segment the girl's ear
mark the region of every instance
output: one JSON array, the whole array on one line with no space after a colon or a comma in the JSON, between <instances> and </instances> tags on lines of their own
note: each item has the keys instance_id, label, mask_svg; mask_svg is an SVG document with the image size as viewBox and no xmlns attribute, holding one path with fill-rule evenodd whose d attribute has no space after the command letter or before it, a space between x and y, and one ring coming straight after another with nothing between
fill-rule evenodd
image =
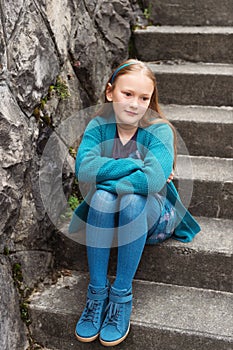
<instances>
[{"instance_id":1,"label":"girl's ear","mask_svg":"<svg viewBox=\"0 0 233 350\"><path fill-rule=\"evenodd\" d=\"M112 100L112 86L109 82L106 89L106 97L109 102L113 101Z\"/></svg>"}]
</instances>

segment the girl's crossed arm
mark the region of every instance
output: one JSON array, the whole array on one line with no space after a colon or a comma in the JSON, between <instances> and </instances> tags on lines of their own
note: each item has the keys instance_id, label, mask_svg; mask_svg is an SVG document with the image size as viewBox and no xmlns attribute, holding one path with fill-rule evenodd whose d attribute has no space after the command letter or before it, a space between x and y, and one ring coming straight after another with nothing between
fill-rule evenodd
<instances>
[{"instance_id":1,"label":"girl's crossed arm","mask_svg":"<svg viewBox=\"0 0 233 350\"><path fill-rule=\"evenodd\" d=\"M101 127L96 120L92 120L87 128L85 132L81 143L78 150L76 159L75 168L75 173L78 180L82 182L93 183L100 183L104 181L111 180L116 180L122 178L129 175L134 172L142 168L143 164L142 160L138 159L124 158L115 160L117 159L102 156L101 153L102 153L101 148L107 146L107 142L112 141L102 141L101 131Z\"/></svg>"},{"instance_id":2,"label":"girl's crossed arm","mask_svg":"<svg viewBox=\"0 0 233 350\"><path fill-rule=\"evenodd\" d=\"M104 189L110 192L121 194L128 193L135 193L143 195L146 195L150 193L156 193L162 190L172 173L174 157L173 142L173 133L168 124L163 124L163 126L159 128L159 137L157 137L151 133L150 137L151 139L144 159L144 163L142 167L127 175L120 179L110 180L110 179L97 184L97 189Z\"/></svg>"}]
</instances>

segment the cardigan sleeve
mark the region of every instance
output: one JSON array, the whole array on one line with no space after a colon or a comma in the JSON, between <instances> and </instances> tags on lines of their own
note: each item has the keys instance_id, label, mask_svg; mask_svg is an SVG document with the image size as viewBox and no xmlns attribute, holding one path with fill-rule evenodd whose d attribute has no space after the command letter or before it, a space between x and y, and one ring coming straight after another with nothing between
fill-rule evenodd
<instances>
[{"instance_id":1,"label":"cardigan sleeve","mask_svg":"<svg viewBox=\"0 0 233 350\"><path fill-rule=\"evenodd\" d=\"M108 146L104 143L111 142L111 140L106 141L103 135L105 126L105 124L101 125L97 118L91 121L88 125L83 136L83 138L78 150L76 158L75 167L75 174L79 181L89 183L99 183L108 179L115 180L128 176L132 173L142 168L143 162L139 159L123 158L125 159L117 159L102 156L103 148Z\"/></svg>"},{"instance_id":2,"label":"cardigan sleeve","mask_svg":"<svg viewBox=\"0 0 233 350\"><path fill-rule=\"evenodd\" d=\"M172 171L174 158L173 136L173 132L168 124L155 124L146 131L148 133L147 137L149 140L147 147L144 147L145 152L144 165L139 169L123 178L114 180L107 180L97 185L97 189L104 189L117 194L134 193L144 195L160 192L165 185L168 178Z\"/></svg>"}]
</instances>

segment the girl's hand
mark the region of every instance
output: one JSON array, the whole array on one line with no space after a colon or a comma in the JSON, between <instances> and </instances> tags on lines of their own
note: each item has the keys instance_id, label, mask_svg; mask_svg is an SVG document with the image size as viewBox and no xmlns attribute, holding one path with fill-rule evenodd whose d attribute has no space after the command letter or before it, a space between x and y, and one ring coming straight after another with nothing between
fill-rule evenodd
<instances>
[{"instance_id":1,"label":"girl's hand","mask_svg":"<svg viewBox=\"0 0 233 350\"><path fill-rule=\"evenodd\" d=\"M169 176L168 180L167 178L167 183L171 182L173 180L174 176L174 172L172 172Z\"/></svg>"}]
</instances>

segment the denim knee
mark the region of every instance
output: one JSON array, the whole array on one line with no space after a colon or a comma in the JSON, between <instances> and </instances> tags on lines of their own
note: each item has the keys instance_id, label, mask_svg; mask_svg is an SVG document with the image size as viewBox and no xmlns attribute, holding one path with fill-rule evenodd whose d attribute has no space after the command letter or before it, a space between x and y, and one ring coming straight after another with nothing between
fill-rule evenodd
<instances>
[{"instance_id":1,"label":"denim knee","mask_svg":"<svg viewBox=\"0 0 233 350\"><path fill-rule=\"evenodd\" d=\"M128 244L144 236L147 232L147 220L146 207L147 197L135 194L123 195L120 202L119 220L118 237L118 242L119 246Z\"/></svg>"},{"instance_id":2,"label":"denim knee","mask_svg":"<svg viewBox=\"0 0 233 350\"><path fill-rule=\"evenodd\" d=\"M136 194L127 194L123 196L122 196L120 200L120 210L121 224L127 224L136 219L138 216L146 214L146 207L147 197Z\"/></svg>"},{"instance_id":3,"label":"denim knee","mask_svg":"<svg viewBox=\"0 0 233 350\"><path fill-rule=\"evenodd\" d=\"M107 248L111 247L114 233L114 229L116 225L117 200L117 196L106 191L99 190L94 193L91 200L87 219L86 232L86 242L87 246L97 248Z\"/></svg>"},{"instance_id":4,"label":"denim knee","mask_svg":"<svg viewBox=\"0 0 233 350\"><path fill-rule=\"evenodd\" d=\"M104 190L97 190L93 195L90 204L90 208L93 210L100 211L98 212L105 213L115 213L117 209L117 195Z\"/></svg>"}]
</instances>

